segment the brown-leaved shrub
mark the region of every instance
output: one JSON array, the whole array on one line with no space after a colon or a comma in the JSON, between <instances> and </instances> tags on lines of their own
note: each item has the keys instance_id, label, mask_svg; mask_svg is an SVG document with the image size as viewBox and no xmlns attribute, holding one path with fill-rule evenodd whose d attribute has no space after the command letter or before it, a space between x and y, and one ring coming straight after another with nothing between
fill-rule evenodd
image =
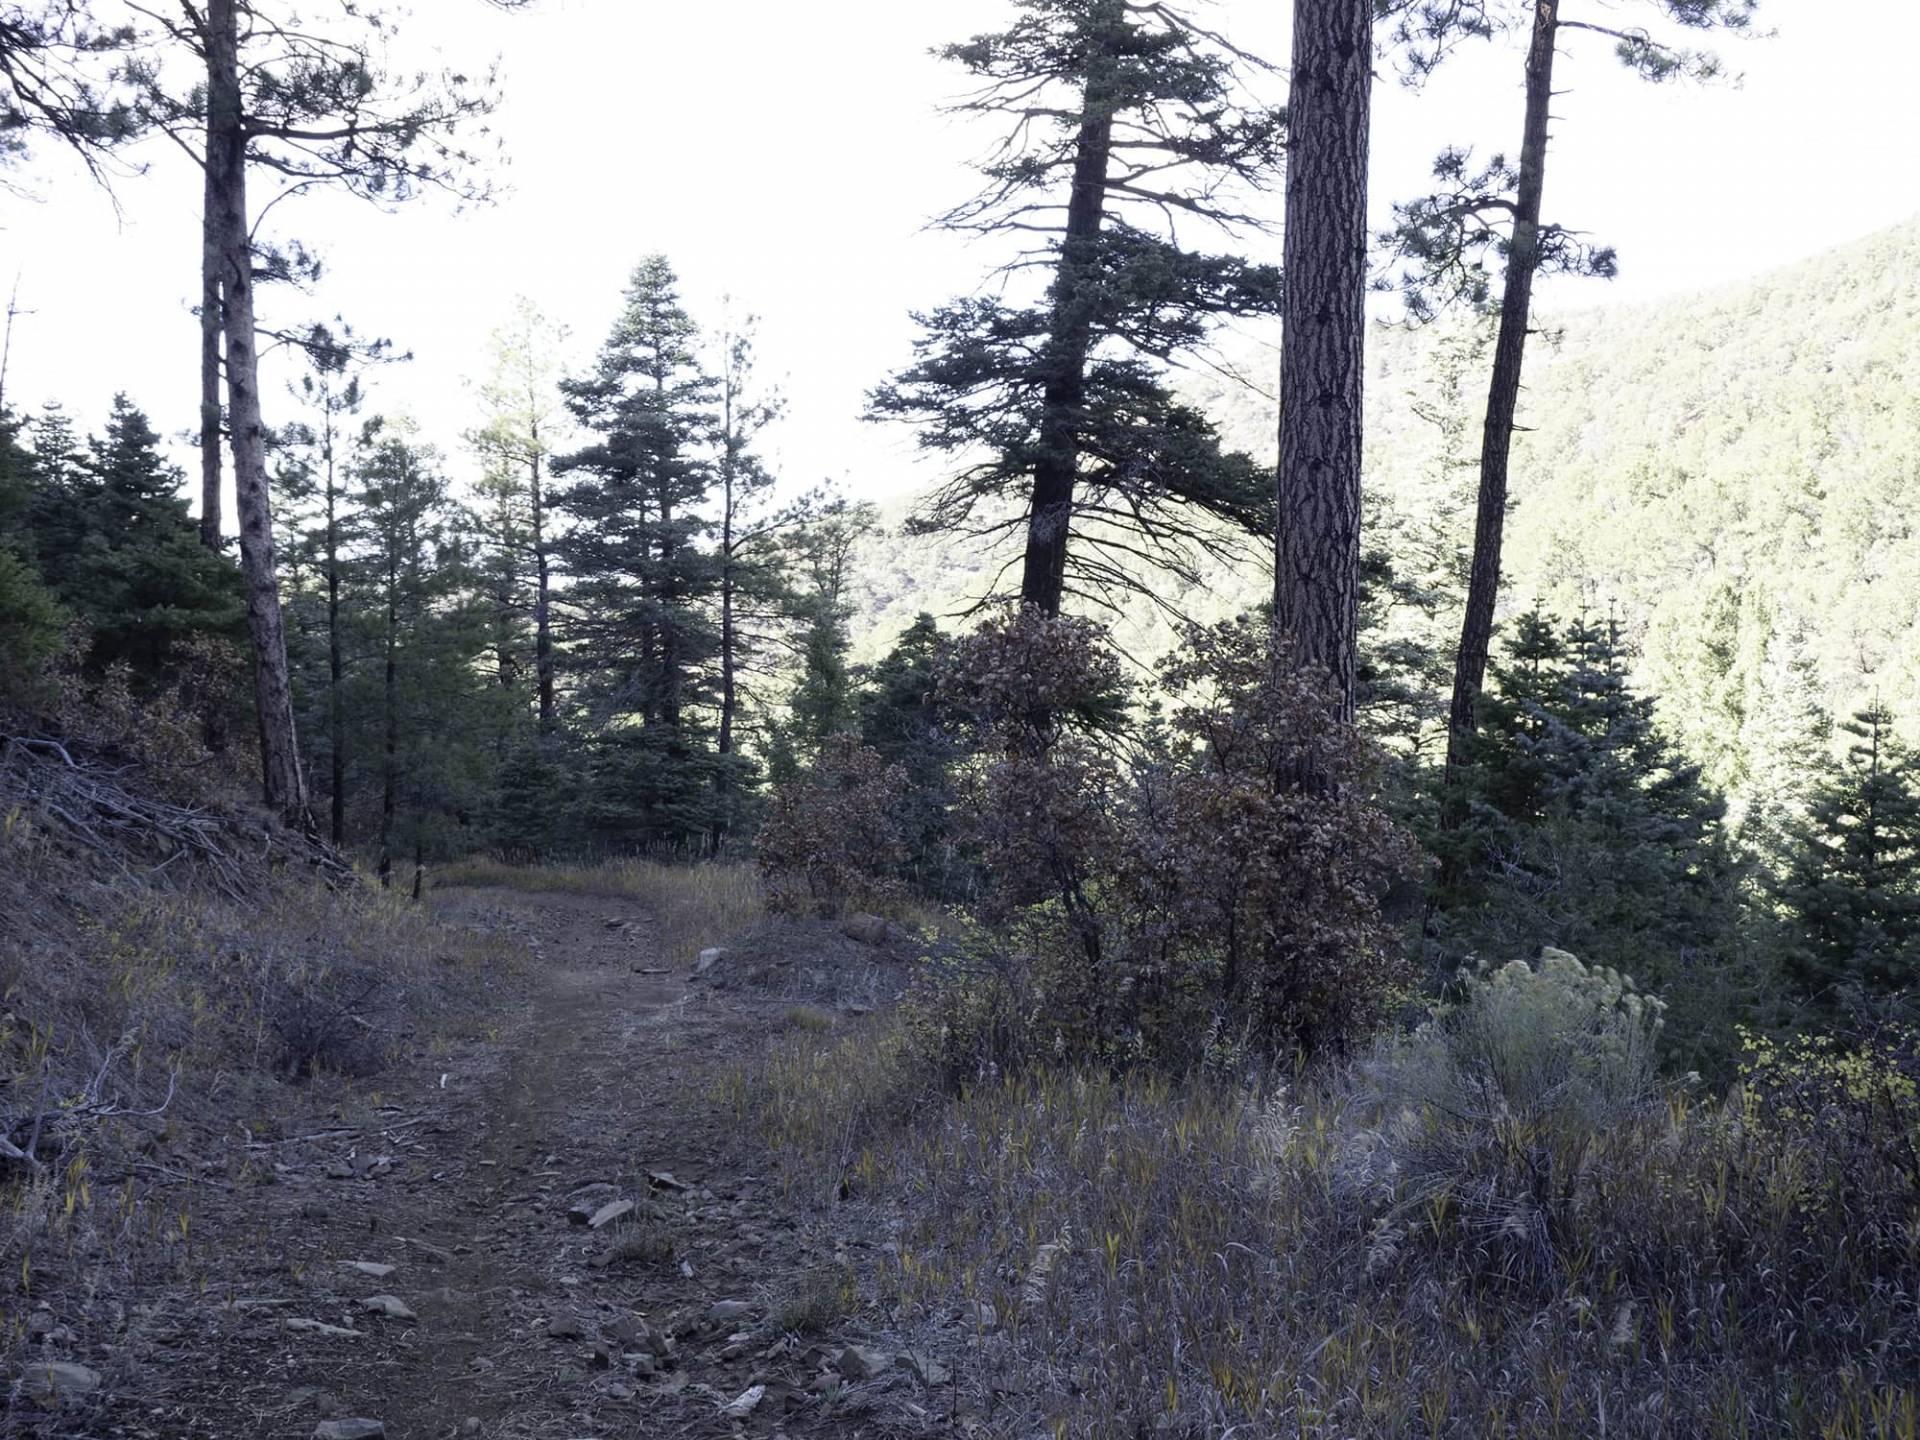
<instances>
[{"instance_id":1,"label":"brown-leaved shrub","mask_svg":"<svg viewBox=\"0 0 1920 1440\"><path fill-rule=\"evenodd\" d=\"M811 773L774 791L756 842L756 859L767 886L767 904L777 912L835 917L854 907L881 908L893 902L901 892L897 873L906 853L892 813L905 780L903 772L848 733L828 738Z\"/></svg>"}]
</instances>

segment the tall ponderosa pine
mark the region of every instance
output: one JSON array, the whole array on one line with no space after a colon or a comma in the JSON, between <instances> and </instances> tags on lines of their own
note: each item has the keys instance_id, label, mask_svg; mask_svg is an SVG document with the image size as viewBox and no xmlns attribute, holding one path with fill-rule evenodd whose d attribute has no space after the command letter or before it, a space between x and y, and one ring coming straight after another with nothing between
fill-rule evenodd
<instances>
[{"instance_id":1,"label":"tall ponderosa pine","mask_svg":"<svg viewBox=\"0 0 1920 1440\"><path fill-rule=\"evenodd\" d=\"M736 819L742 784L749 778L741 755L740 736L750 677L765 667L789 598L780 541L811 512L807 503L777 508L772 504L775 478L756 450L761 436L785 411L781 396L760 386L755 373L753 318L736 326L729 325L719 338L720 371L715 464L718 514L714 537L718 572L718 716L715 746L718 758L714 843L717 848Z\"/></svg>"},{"instance_id":2,"label":"tall ponderosa pine","mask_svg":"<svg viewBox=\"0 0 1920 1440\"><path fill-rule=\"evenodd\" d=\"M332 34L269 0L205 0L204 7L138 8L157 28L149 41L164 41L196 63L198 83L176 87L167 48L156 43L128 73L141 90L140 116L197 152L204 176L201 316L203 539L217 541L220 377L227 387L226 423L252 640L266 802L295 825L310 827L274 563L266 432L261 409L255 290L263 274L256 230L259 214L284 197L327 186L385 203L402 200L427 185L468 191L471 155L457 148L458 134L492 107L491 91L451 72L435 81L391 72L381 60L393 19L379 9L345 6ZM283 187L256 212L249 204L249 177L259 170Z\"/></svg>"},{"instance_id":3,"label":"tall ponderosa pine","mask_svg":"<svg viewBox=\"0 0 1920 1440\"><path fill-rule=\"evenodd\" d=\"M938 222L951 230L1016 238L1022 247L1006 268L1015 280L1044 273L1045 293L1027 303L976 295L924 315L914 363L870 398L870 415L915 421L923 448L964 459L967 467L938 492L915 526L984 538L1024 531L1020 599L1052 615L1070 590L1102 594L1148 590L1143 562L1192 573L1197 553L1230 548L1233 530L1265 535L1271 516L1271 478L1248 456L1223 451L1210 421L1168 391L1163 367L1202 344L1219 318L1279 312L1279 269L1185 249L1173 239L1174 225L1228 230L1259 228L1244 201L1279 175L1282 117L1250 97L1245 80L1263 67L1168 4L1110 0L1022 0L1013 25L942 51L981 83L956 109L1005 121L1006 133L984 164L985 189Z\"/></svg>"},{"instance_id":4,"label":"tall ponderosa pine","mask_svg":"<svg viewBox=\"0 0 1920 1440\"><path fill-rule=\"evenodd\" d=\"M1565 33L1589 33L1613 40L1619 61L1649 80L1713 76L1720 68L1713 56L1658 40L1644 29L1567 17L1568 0L1463 0L1412 6L1435 41L1428 58L1463 36L1489 36L1523 29L1527 35L1522 135L1517 166L1499 154L1477 169L1468 150L1448 149L1435 164L1439 191L1399 208L1395 227L1385 238L1399 260L1399 282L1417 319L1453 301L1489 309L1498 280L1498 321L1484 424L1472 568L1456 663L1449 719L1449 768L1466 764L1468 738L1476 727L1498 595L1510 463L1535 278L1550 272L1611 276L1616 264L1613 250L1592 245L1566 226L1542 222L1556 54ZM1633 0L1675 25L1692 30L1746 29L1758 0Z\"/></svg>"},{"instance_id":5,"label":"tall ponderosa pine","mask_svg":"<svg viewBox=\"0 0 1920 1440\"><path fill-rule=\"evenodd\" d=\"M701 544L713 527L706 508L714 483L715 380L700 367L697 329L679 302L675 275L664 257L654 256L636 269L624 305L591 376L562 384L569 409L594 440L556 466L571 481L554 502L575 520L557 551L572 582L565 593L570 660L580 696L599 729L601 767L593 790L596 821L609 841L621 844L679 844L711 832L713 754L692 711L711 705L719 635L713 612L720 574L712 550Z\"/></svg>"},{"instance_id":6,"label":"tall ponderosa pine","mask_svg":"<svg viewBox=\"0 0 1920 1440\"><path fill-rule=\"evenodd\" d=\"M121 85L120 62L138 42L132 25L96 21L86 0L14 0L0 7L0 166L19 162L36 136L48 136L71 148L97 179L104 179L113 149L139 133L139 116Z\"/></svg>"},{"instance_id":7,"label":"tall ponderosa pine","mask_svg":"<svg viewBox=\"0 0 1920 1440\"><path fill-rule=\"evenodd\" d=\"M1326 672L1342 721L1354 718L1359 606L1365 302L1368 286L1367 185L1375 0L1295 0L1288 130L1284 264L1286 276L1275 532L1275 621L1300 663Z\"/></svg>"},{"instance_id":8,"label":"tall ponderosa pine","mask_svg":"<svg viewBox=\"0 0 1920 1440\"><path fill-rule=\"evenodd\" d=\"M1797 993L1819 1013L1833 1015L1856 995L1878 996L1913 987L1920 978L1920 771L1911 753L1892 735L1892 712L1876 703L1840 726L1853 739L1842 761L1825 758L1778 897L1792 925L1787 951L1787 968Z\"/></svg>"}]
</instances>

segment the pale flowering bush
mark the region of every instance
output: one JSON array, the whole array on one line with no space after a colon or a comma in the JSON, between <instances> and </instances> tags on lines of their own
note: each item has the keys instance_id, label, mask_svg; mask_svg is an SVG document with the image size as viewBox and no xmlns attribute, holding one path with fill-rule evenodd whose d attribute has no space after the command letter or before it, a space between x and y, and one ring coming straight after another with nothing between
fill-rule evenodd
<instances>
[{"instance_id":1,"label":"pale flowering bush","mask_svg":"<svg viewBox=\"0 0 1920 1440\"><path fill-rule=\"evenodd\" d=\"M1379 1245L1393 1249L1411 1232L1464 1243L1480 1258L1510 1275L1543 1278L1559 1274L1580 1216L1592 1200L1595 1180L1619 1149L1639 1144L1666 1109L1655 1061L1663 1004L1618 972L1549 948L1536 965L1519 961L1462 975L1456 999L1411 1033L1383 1042L1360 1072L1360 1097L1372 1122L1355 1132L1346 1157L1346 1179L1380 1205Z\"/></svg>"}]
</instances>

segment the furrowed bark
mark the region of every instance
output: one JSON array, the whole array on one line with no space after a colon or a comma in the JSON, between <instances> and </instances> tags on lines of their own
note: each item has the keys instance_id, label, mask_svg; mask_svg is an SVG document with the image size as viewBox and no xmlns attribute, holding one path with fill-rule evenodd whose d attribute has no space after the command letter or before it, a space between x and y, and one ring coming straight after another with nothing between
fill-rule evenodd
<instances>
[{"instance_id":1,"label":"furrowed bark","mask_svg":"<svg viewBox=\"0 0 1920 1440\"><path fill-rule=\"evenodd\" d=\"M1355 703L1367 255L1367 173L1372 72L1372 0L1297 0L1295 18L1284 239L1285 293L1275 537L1275 613L1278 630L1294 645L1296 663L1322 668L1331 680L1341 721L1352 721Z\"/></svg>"},{"instance_id":2,"label":"furrowed bark","mask_svg":"<svg viewBox=\"0 0 1920 1440\"><path fill-rule=\"evenodd\" d=\"M247 140L241 106L235 0L209 0L207 15L208 115L207 159L220 239L229 423L242 568L253 654L265 804L303 834L313 831L300 760L274 554L264 426L261 414L255 327L251 238L248 224L245 173Z\"/></svg>"}]
</instances>

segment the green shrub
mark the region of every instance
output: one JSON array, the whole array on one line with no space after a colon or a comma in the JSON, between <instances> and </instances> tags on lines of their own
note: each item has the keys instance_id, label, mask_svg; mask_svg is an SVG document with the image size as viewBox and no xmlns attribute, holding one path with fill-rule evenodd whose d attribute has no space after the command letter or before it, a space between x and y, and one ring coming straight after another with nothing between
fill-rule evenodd
<instances>
[{"instance_id":1,"label":"green shrub","mask_svg":"<svg viewBox=\"0 0 1920 1440\"><path fill-rule=\"evenodd\" d=\"M70 619L26 563L4 545L0 543L0 699L21 698L20 693L62 649Z\"/></svg>"},{"instance_id":2,"label":"green shrub","mask_svg":"<svg viewBox=\"0 0 1920 1440\"><path fill-rule=\"evenodd\" d=\"M1519 962L1461 977L1459 999L1410 1034L1385 1043L1362 1072L1362 1092L1376 1123L1355 1137L1349 1171L1383 1206L1388 1229L1425 1221L1426 1234L1459 1236L1505 1273L1542 1278L1559 1274L1582 1211L1593 1196L1589 1180L1619 1147L1637 1144L1644 1122L1665 1113L1655 1058L1662 1002L1636 992L1630 979L1604 967L1588 967L1566 952L1547 950L1537 966Z\"/></svg>"}]
</instances>

